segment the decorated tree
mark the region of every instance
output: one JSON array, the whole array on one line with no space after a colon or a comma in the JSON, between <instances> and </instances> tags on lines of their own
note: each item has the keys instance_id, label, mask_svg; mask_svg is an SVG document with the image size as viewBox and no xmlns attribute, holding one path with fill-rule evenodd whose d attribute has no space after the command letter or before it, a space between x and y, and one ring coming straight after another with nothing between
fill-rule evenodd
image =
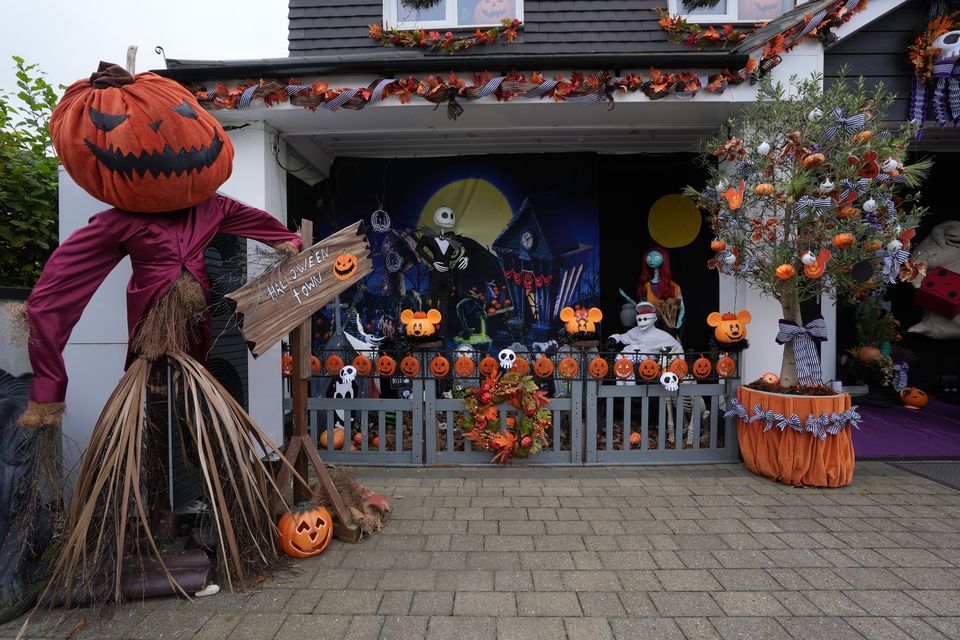
<instances>
[{"instance_id":1,"label":"decorated tree","mask_svg":"<svg viewBox=\"0 0 960 640\"><path fill-rule=\"evenodd\" d=\"M821 78L816 76L763 92L729 122L729 135L710 140L705 148L710 185L702 190L687 188L706 212L716 238L711 245L718 254L709 264L725 274L739 278L780 302L783 316L777 341L784 345L780 387L822 385L820 368L813 342L827 338L823 319L814 319L804 327L800 303L824 293L840 301L860 297L877 288L915 276L917 267L909 258L909 244L923 211L909 190L918 187L931 165L927 159L905 166L907 148L917 128L914 122L890 129L886 115L893 98L879 86L868 94L861 79L852 83L841 77L824 91Z\"/></svg>"}]
</instances>

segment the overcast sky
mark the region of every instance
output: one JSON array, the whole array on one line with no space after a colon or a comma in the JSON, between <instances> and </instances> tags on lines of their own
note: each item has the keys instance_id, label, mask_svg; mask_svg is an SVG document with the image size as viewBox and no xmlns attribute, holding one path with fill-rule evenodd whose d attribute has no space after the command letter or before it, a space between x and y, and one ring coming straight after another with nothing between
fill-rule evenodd
<instances>
[{"instance_id":1,"label":"overcast sky","mask_svg":"<svg viewBox=\"0 0 960 640\"><path fill-rule=\"evenodd\" d=\"M12 56L17 55L32 63L38 63L50 82L67 85L95 71L100 59L124 65L128 44L139 45L136 71L145 71L164 67L163 58L154 53L154 46L162 45L168 58L205 59L237 59L267 57L285 57L287 53L287 0L164 0L157 2L106 0L2 0L0 14L0 91L16 92Z\"/></svg>"}]
</instances>

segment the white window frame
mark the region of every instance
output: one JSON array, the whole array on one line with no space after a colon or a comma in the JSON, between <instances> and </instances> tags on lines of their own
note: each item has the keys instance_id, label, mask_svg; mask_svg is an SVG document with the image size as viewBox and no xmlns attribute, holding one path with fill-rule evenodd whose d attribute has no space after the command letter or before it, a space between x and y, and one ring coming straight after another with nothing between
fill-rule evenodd
<instances>
[{"instance_id":1,"label":"white window frame","mask_svg":"<svg viewBox=\"0 0 960 640\"><path fill-rule=\"evenodd\" d=\"M446 15L445 20L402 21L397 11L399 0L383 0L383 7L384 25L388 27L395 27L402 30L414 29L437 30L442 29L446 30L488 28L501 25L499 24L457 24L456 19L459 0L446 0ZM523 23L523 8L524 0L514 0L517 14L515 18Z\"/></svg>"},{"instance_id":2,"label":"white window frame","mask_svg":"<svg viewBox=\"0 0 960 640\"><path fill-rule=\"evenodd\" d=\"M668 10L671 15L679 15L686 19L689 23L700 24L721 24L725 23L736 24L755 24L757 20L742 20L738 18L736 8L739 0L726 0L727 4L727 11L724 13L700 14L688 14L683 12L683 0L668 0ZM795 0L794 5L799 6L807 0Z\"/></svg>"}]
</instances>

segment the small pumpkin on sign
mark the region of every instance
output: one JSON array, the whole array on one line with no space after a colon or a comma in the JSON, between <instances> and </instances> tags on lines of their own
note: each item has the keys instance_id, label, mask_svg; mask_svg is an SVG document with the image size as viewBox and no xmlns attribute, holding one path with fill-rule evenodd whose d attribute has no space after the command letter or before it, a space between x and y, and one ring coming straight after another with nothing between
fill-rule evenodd
<instances>
[{"instance_id":1,"label":"small pumpkin on sign","mask_svg":"<svg viewBox=\"0 0 960 640\"><path fill-rule=\"evenodd\" d=\"M420 372L420 362L418 358L410 354L409 354L401 360L400 367L401 372L406 376L411 377L416 377Z\"/></svg>"},{"instance_id":2,"label":"small pumpkin on sign","mask_svg":"<svg viewBox=\"0 0 960 640\"><path fill-rule=\"evenodd\" d=\"M347 280L357 272L359 263L357 256L353 254L346 253L342 253L335 258L333 266L333 274L337 279L342 281Z\"/></svg>"},{"instance_id":3,"label":"small pumpkin on sign","mask_svg":"<svg viewBox=\"0 0 960 640\"><path fill-rule=\"evenodd\" d=\"M667 370L677 376L682 381L688 374L689 367L686 361L680 358L675 358L669 365Z\"/></svg>"},{"instance_id":4,"label":"small pumpkin on sign","mask_svg":"<svg viewBox=\"0 0 960 640\"><path fill-rule=\"evenodd\" d=\"M288 354L284 354L281 359L281 368L283 376L291 376L293 371L293 359L292 355Z\"/></svg>"},{"instance_id":5,"label":"small pumpkin on sign","mask_svg":"<svg viewBox=\"0 0 960 640\"><path fill-rule=\"evenodd\" d=\"M621 355L616 360L614 364L614 371L615 377L619 380L627 380L632 379L634 375L633 362L628 358Z\"/></svg>"},{"instance_id":6,"label":"small pumpkin on sign","mask_svg":"<svg viewBox=\"0 0 960 640\"><path fill-rule=\"evenodd\" d=\"M336 354L330 354L325 361L325 368L328 375L335 376L339 374L344 365L342 358Z\"/></svg>"},{"instance_id":7,"label":"small pumpkin on sign","mask_svg":"<svg viewBox=\"0 0 960 640\"><path fill-rule=\"evenodd\" d=\"M529 362L523 357L518 355L514 364L513 370L520 376L525 376L529 374L530 368Z\"/></svg>"},{"instance_id":8,"label":"small pumpkin on sign","mask_svg":"<svg viewBox=\"0 0 960 640\"><path fill-rule=\"evenodd\" d=\"M311 375L316 376L320 375L322 368L320 359L316 355L311 355Z\"/></svg>"},{"instance_id":9,"label":"small pumpkin on sign","mask_svg":"<svg viewBox=\"0 0 960 640\"><path fill-rule=\"evenodd\" d=\"M356 368L358 375L364 377L370 375L372 368L372 362L368 357L362 354L359 354L353 359L352 364Z\"/></svg>"},{"instance_id":10,"label":"small pumpkin on sign","mask_svg":"<svg viewBox=\"0 0 960 640\"><path fill-rule=\"evenodd\" d=\"M710 376L712 372L712 364L710 360L702 355L694 362L692 369L694 377L698 379L704 379Z\"/></svg>"}]
</instances>

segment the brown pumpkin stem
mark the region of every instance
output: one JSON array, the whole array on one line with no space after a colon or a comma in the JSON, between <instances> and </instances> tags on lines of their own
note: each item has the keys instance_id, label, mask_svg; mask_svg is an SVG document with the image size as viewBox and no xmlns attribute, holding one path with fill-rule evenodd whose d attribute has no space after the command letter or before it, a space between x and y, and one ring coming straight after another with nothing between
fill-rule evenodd
<instances>
[{"instance_id":1,"label":"brown pumpkin stem","mask_svg":"<svg viewBox=\"0 0 960 640\"><path fill-rule=\"evenodd\" d=\"M116 64L101 61L97 71L90 75L90 79L91 85L96 89L117 88L135 82L135 78L124 68Z\"/></svg>"}]
</instances>

